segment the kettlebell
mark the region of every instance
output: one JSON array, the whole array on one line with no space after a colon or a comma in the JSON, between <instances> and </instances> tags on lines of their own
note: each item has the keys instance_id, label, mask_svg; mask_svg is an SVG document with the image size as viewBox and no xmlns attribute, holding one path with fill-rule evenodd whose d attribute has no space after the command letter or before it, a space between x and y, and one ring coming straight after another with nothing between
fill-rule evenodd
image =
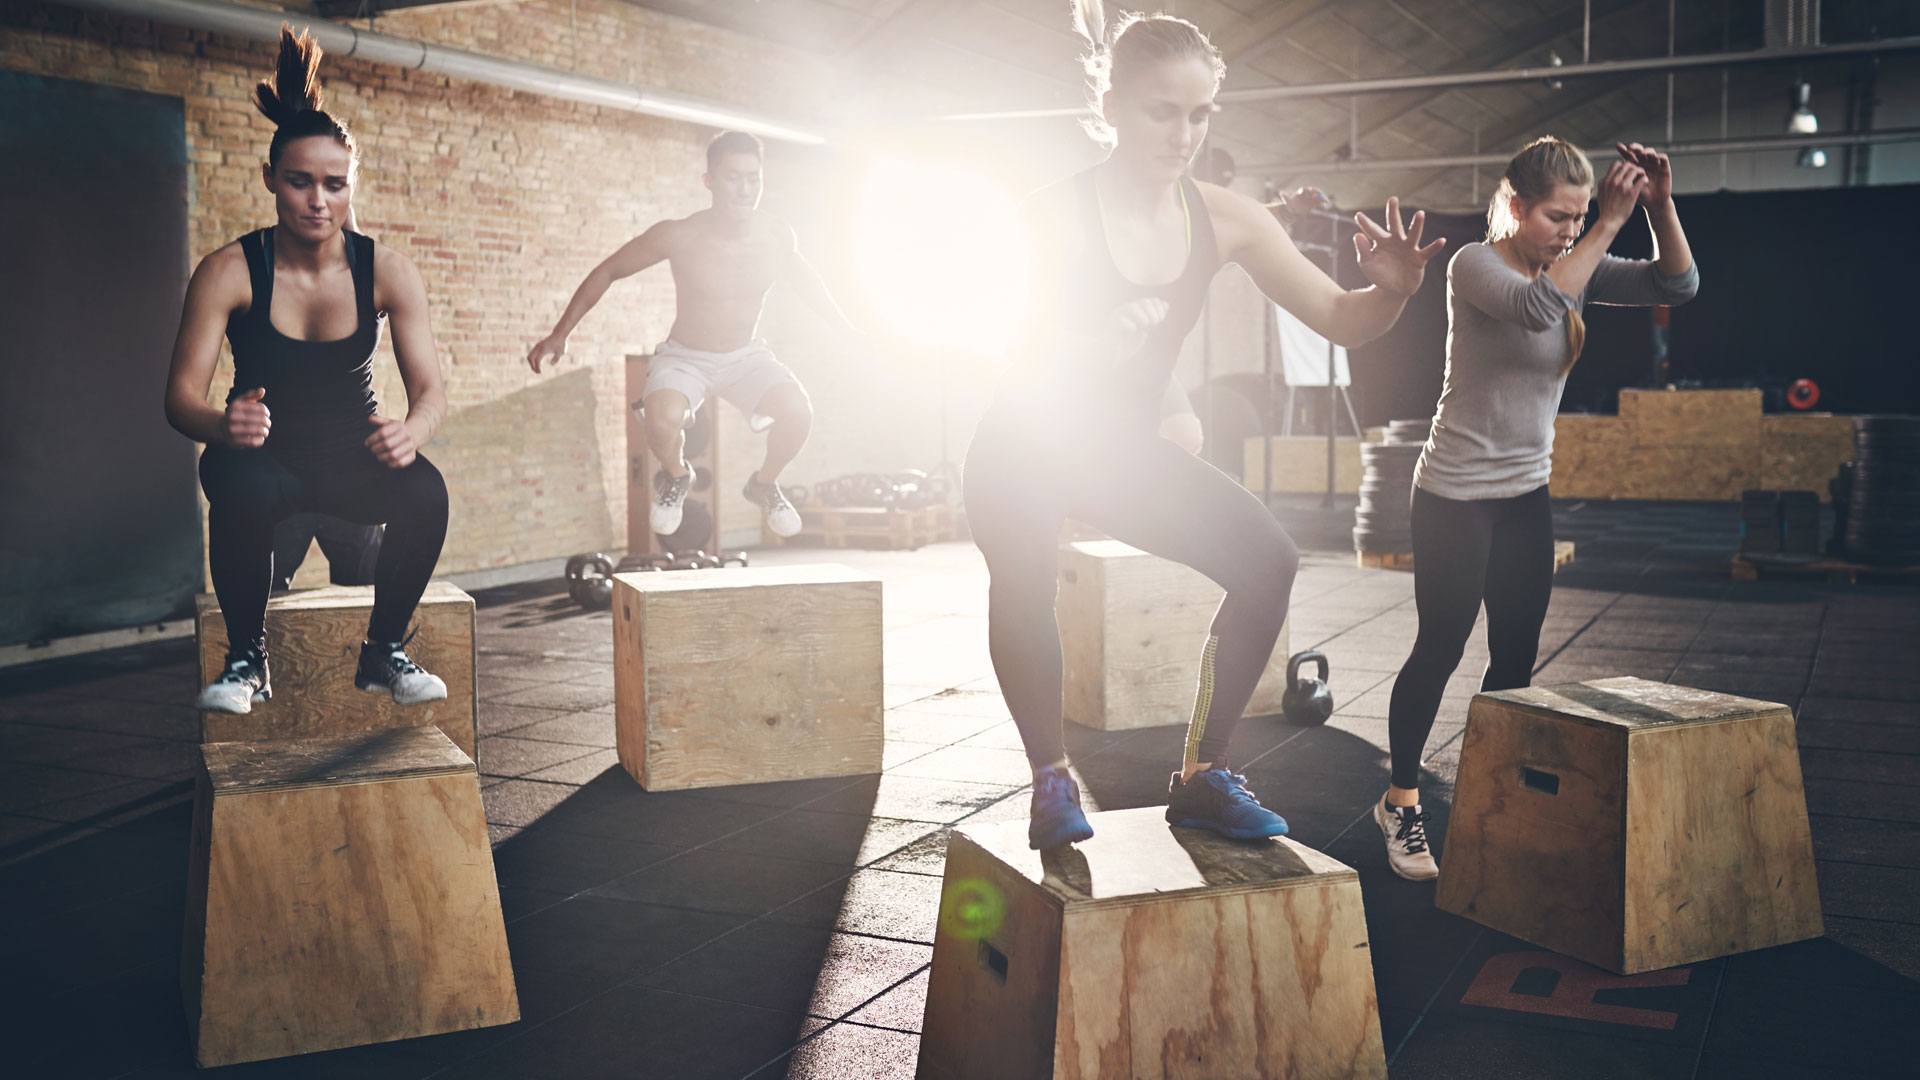
<instances>
[{"instance_id":1,"label":"kettlebell","mask_svg":"<svg viewBox=\"0 0 1920 1080\"><path fill-rule=\"evenodd\" d=\"M1283 714L1291 722L1303 725L1318 725L1327 722L1334 709L1334 700L1326 681L1330 673L1330 665L1326 655L1316 650L1306 650L1293 655L1288 661L1285 690L1282 701ZM1300 673L1301 666L1310 661L1317 665L1319 677L1303 678Z\"/></svg>"},{"instance_id":2,"label":"kettlebell","mask_svg":"<svg viewBox=\"0 0 1920 1080\"><path fill-rule=\"evenodd\" d=\"M584 560L579 568L576 580L570 587L569 592L573 599L582 606L590 610L605 610L610 608L613 590L614 561L604 554L595 553L580 557Z\"/></svg>"}]
</instances>

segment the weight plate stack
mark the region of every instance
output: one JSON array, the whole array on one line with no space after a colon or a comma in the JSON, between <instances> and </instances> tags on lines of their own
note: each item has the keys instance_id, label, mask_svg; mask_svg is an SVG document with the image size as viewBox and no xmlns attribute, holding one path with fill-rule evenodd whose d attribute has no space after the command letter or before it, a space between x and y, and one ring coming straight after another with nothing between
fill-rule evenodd
<instances>
[{"instance_id":1,"label":"weight plate stack","mask_svg":"<svg viewBox=\"0 0 1920 1080\"><path fill-rule=\"evenodd\" d=\"M1868 416L1855 420L1855 448L1845 530L1847 556L1857 561L1877 565L1902 565L1920 563L1920 418L1901 416Z\"/></svg>"},{"instance_id":2,"label":"weight plate stack","mask_svg":"<svg viewBox=\"0 0 1920 1080\"><path fill-rule=\"evenodd\" d=\"M1396 420L1389 423L1386 434L1385 441L1390 444L1425 444L1431 429L1431 418L1420 420Z\"/></svg>"},{"instance_id":3,"label":"weight plate stack","mask_svg":"<svg viewBox=\"0 0 1920 1080\"><path fill-rule=\"evenodd\" d=\"M1426 420L1401 420L1390 423L1384 443L1361 443L1360 450L1363 472L1353 534L1356 551L1366 554L1406 554L1411 552L1410 507L1414 468L1423 446L1431 422Z\"/></svg>"}]
</instances>

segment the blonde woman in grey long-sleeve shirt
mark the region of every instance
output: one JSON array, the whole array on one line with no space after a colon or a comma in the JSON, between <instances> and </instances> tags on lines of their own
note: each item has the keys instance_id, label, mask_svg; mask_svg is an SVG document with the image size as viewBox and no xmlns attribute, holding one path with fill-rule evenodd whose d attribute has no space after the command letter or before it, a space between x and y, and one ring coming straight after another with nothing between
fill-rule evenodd
<instances>
[{"instance_id":1,"label":"blonde woman in grey long-sleeve shirt","mask_svg":"<svg viewBox=\"0 0 1920 1080\"><path fill-rule=\"evenodd\" d=\"M1449 265L1447 371L1432 430L1415 470L1412 525L1419 630L1412 653L1396 679L1390 703L1391 786L1374 810L1394 871L1411 880L1428 880L1439 872L1427 843L1418 790L1420 759L1448 679L1458 665L1483 602L1487 610L1489 659L1480 689L1490 691L1528 686L1551 588L1553 539L1548 486L1555 419L1565 381L1585 342L1584 304L1678 305L1695 295L1699 275L1672 199L1672 174L1667 155L1637 144L1623 144L1595 193L1593 166L1579 149L1549 135L1530 144L1511 161L1490 206L1488 241L1464 246ZM1638 208L1645 211L1656 243L1655 260L1625 260L1605 252ZM1598 218L1582 237L1589 197L1597 196Z\"/></svg>"}]
</instances>

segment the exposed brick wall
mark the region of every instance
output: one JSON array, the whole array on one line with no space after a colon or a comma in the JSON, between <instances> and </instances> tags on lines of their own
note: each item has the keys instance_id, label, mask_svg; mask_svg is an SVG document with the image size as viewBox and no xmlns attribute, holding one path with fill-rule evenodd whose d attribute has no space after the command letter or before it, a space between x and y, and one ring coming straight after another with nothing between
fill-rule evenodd
<instances>
[{"instance_id":1,"label":"exposed brick wall","mask_svg":"<svg viewBox=\"0 0 1920 1080\"><path fill-rule=\"evenodd\" d=\"M621 357L658 343L672 319L671 285L663 267L618 286L573 336L575 363L537 377L522 362L528 345L547 330L583 274L621 242L662 217L683 215L706 204L698 179L707 129L330 56L322 67L330 105L355 131L364 157L353 204L362 231L408 252L425 276L453 414L429 452L450 481L454 522L440 566L443 572L495 567L624 544L626 490ZM182 97L189 154L190 249L196 258L272 219L272 203L257 174L271 131L246 100L251 84L270 69L270 46L18 0L0 0L0 68ZM822 115L835 80L828 60L611 0L525 2L400 13L380 18L380 31L719 100L789 118ZM823 397L857 383L823 323L776 300L765 331ZM905 467L917 448L892 465L864 458L870 439L845 431L823 437L791 475L802 480L858 468ZM376 388L385 411L398 414L406 398L384 343ZM807 238L806 193L780 190L776 174L768 205L788 209ZM879 411L841 396L829 413L853 419ZM223 396L232 376L225 356L213 392ZM316 551L302 581L325 573Z\"/></svg>"}]
</instances>

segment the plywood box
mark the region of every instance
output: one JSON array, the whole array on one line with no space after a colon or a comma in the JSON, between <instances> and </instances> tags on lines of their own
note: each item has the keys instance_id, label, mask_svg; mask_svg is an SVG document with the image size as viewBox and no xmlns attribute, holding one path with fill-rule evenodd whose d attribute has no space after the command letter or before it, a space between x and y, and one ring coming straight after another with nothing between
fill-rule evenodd
<instances>
[{"instance_id":1,"label":"plywood box","mask_svg":"<svg viewBox=\"0 0 1920 1080\"><path fill-rule=\"evenodd\" d=\"M1618 460L1609 498L1647 500L1694 501L1738 501L1745 490L1760 486L1758 445L1743 447L1720 445L1696 446L1636 446L1629 449Z\"/></svg>"},{"instance_id":2,"label":"plywood box","mask_svg":"<svg viewBox=\"0 0 1920 1080\"><path fill-rule=\"evenodd\" d=\"M1854 422L1852 417L1809 413L1770 415L1762 418L1760 486L1770 490L1807 490L1816 492L1823 503L1832 501L1828 484L1838 473L1841 465L1854 459Z\"/></svg>"},{"instance_id":3,"label":"plywood box","mask_svg":"<svg viewBox=\"0 0 1920 1080\"><path fill-rule=\"evenodd\" d=\"M1630 441L1628 430L1618 417L1580 414L1564 414L1556 417L1551 466L1550 491L1556 498L1614 498Z\"/></svg>"},{"instance_id":4,"label":"plywood box","mask_svg":"<svg viewBox=\"0 0 1920 1080\"><path fill-rule=\"evenodd\" d=\"M1063 716L1072 722L1104 730L1120 730L1189 722L1195 702L1201 654L1224 590L1197 571L1110 539L1065 544L1060 552L1057 610L1064 663ZM1288 629L1284 626L1246 711L1249 716L1280 713L1288 655Z\"/></svg>"},{"instance_id":5,"label":"plywood box","mask_svg":"<svg viewBox=\"0 0 1920 1080\"><path fill-rule=\"evenodd\" d=\"M284 594L270 599L265 622L273 698L242 714L202 711L202 737L205 742L253 741L344 734L427 724L439 727L468 758L475 758L476 687L474 601L450 582L436 581L428 585L413 620L418 632L407 648L413 660L447 683L448 699L408 706L396 705L388 695L356 689L354 678L375 595L372 586L331 587ZM229 641L216 596L204 594L197 598L196 621L201 685L210 682L223 671Z\"/></svg>"},{"instance_id":6,"label":"plywood box","mask_svg":"<svg viewBox=\"0 0 1920 1080\"><path fill-rule=\"evenodd\" d=\"M435 727L417 727L256 743L205 743L191 850L182 982L197 1062L213 1066L509 1023L520 1016L484 814L474 764Z\"/></svg>"},{"instance_id":7,"label":"plywood box","mask_svg":"<svg viewBox=\"0 0 1920 1080\"><path fill-rule=\"evenodd\" d=\"M615 575L613 602L617 749L623 766L646 790L668 790L880 772L883 735L881 583L878 578L830 564Z\"/></svg>"},{"instance_id":8,"label":"plywood box","mask_svg":"<svg viewBox=\"0 0 1920 1080\"><path fill-rule=\"evenodd\" d=\"M1628 677L1477 695L1470 708L1436 898L1439 908L1617 973L1633 974L1821 936L1823 927L1792 712L1782 705Z\"/></svg>"},{"instance_id":9,"label":"plywood box","mask_svg":"<svg viewBox=\"0 0 1920 1080\"><path fill-rule=\"evenodd\" d=\"M1024 821L956 827L948 845L944 888L920 1047L918 1076L926 1080L1145 1077L1386 1077L1368 935L1356 873L1338 861L1284 838L1247 843L1167 825L1160 807L1092 814L1093 840L1041 853L1028 849Z\"/></svg>"},{"instance_id":10,"label":"plywood box","mask_svg":"<svg viewBox=\"0 0 1920 1080\"><path fill-rule=\"evenodd\" d=\"M1325 436L1276 436L1272 438L1272 490L1277 493L1324 493L1327 487L1327 441ZM1340 437L1335 439L1335 489L1337 493L1353 494L1358 492L1363 472L1359 448L1363 440L1351 437ZM1252 437L1245 440L1243 482L1250 491L1261 492L1266 482L1262 464L1265 437Z\"/></svg>"},{"instance_id":11,"label":"plywood box","mask_svg":"<svg viewBox=\"0 0 1920 1080\"><path fill-rule=\"evenodd\" d=\"M1759 389L1693 389L1675 390L1623 388L1619 393L1619 418L1628 428L1635 445L1644 447L1663 446L1705 447L1712 446L1750 450L1758 444L1764 397Z\"/></svg>"}]
</instances>

